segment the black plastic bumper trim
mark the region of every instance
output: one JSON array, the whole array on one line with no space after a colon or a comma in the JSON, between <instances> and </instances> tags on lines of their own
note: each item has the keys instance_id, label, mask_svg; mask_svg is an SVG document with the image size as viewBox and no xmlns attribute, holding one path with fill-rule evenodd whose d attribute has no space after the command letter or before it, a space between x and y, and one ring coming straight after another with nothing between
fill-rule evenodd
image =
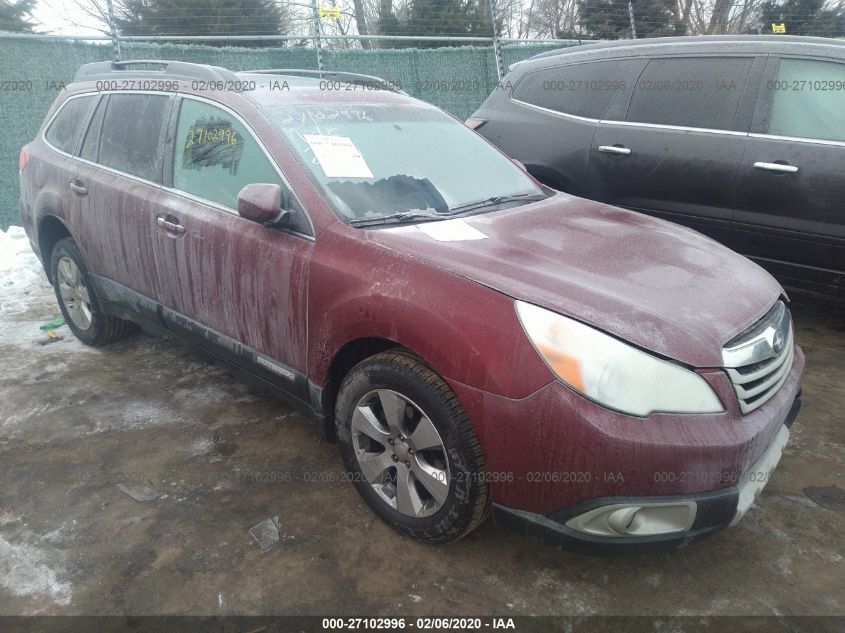
<instances>
[{"instance_id":1,"label":"black plastic bumper trim","mask_svg":"<svg viewBox=\"0 0 845 633\"><path fill-rule=\"evenodd\" d=\"M671 496L625 497L612 497L591 500L548 515L537 514L493 504L493 518L495 523L505 525L550 544L557 545L569 550L593 554L628 554L654 552L681 547L723 529L731 522L736 511L739 495L736 487L711 492ZM649 536L605 537L587 534L567 527L565 521L598 507L620 503L628 504L673 502L674 501L694 501L697 505L696 517L691 529L684 532Z\"/></svg>"},{"instance_id":2,"label":"black plastic bumper trim","mask_svg":"<svg viewBox=\"0 0 845 633\"><path fill-rule=\"evenodd\" d=\"M784 422L784 423L787 428L791 428L799 413L802 405L801 396L801 391L800 389L797 395Z\"/></svg>"}]
</instances>

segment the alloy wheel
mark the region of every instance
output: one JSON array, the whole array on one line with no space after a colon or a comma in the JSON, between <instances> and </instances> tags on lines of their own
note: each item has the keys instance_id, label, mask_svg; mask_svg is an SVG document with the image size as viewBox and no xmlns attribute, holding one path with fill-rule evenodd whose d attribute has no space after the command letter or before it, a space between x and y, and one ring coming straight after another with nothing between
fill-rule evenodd
<instances>
[{"instance_id":1,"label":"alloy wheel","mask_svg":"<svg viewBox=\"0 0 845 633\"><path fill-rule=\"evenodd\" d=\"M451 478L445 445L435 426L419 406L398 392L386 389L377 389L363 396L355 407L351 421L352 441L354 452L364 478L383 501L401 514L414 518L422 518L434 515L448 499Z\"/></svg>"},{"instance_id":2,"label":"alloy wheel","mask_svg":"<svg viewBox=\"0 0 845 633\"><path fill-rule=\"evenodd\" d=\"M92 318L90 294L84 282L81 271L74 261L68 257L62 257L59 261L57 266L59 289L62 300L69 316L75 326L81 330L88 330L91 325Z\"/></svg>"}]
</instances>

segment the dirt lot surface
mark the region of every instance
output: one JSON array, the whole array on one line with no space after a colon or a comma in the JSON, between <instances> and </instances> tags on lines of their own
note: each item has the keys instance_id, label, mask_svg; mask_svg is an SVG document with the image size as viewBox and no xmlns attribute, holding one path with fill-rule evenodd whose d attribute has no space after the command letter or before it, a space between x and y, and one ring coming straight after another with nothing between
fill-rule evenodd
<instances>
[{"instance_id":1,"label":"dirt lot surface","mask_svg":"<svg viewBox=\"0 0 845 633\"><path fill-rule=\"evenodd\" d=\"M540 614L845 614L845 423L845 311L828 304L799 300L793 306L799 341L808 356L803 407L783 459L758 503L738 526L682 550L658 555L606 558L587 557L544 546L488 522L466 540L435 548L399 536L373 516L348 482L338 481L343 469L335 446L320 442L312 424L280 402L251 392L219 369L201 363L173 343L140 335L101 351L82 347L64 326L55 332L62 339L52 342L38 326L58 314L52 294L19 238L0 268L0 532L0 614L361 614L365 615ZM279 544L264 554L248 529L278 515ZM119 487L136 494L158 495L153 500L136 501Z\"/></svg>"}]
</instances>

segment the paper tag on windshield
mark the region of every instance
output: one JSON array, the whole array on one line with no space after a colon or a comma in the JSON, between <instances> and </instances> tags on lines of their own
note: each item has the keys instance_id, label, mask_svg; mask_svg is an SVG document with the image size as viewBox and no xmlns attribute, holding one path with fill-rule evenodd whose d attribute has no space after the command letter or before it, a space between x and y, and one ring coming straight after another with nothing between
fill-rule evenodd
<instances>
[{"instance_id":1,"label":"paper tag on windshield","mask_svg":"<svg viewBox=\"0 0 845 633\"><path fill-rule=\"evenodd\" d=\"M326 176L330 178L373 178L373 175L361 153L349 137L329 135L307 135L304 136Z\"/></svg>"},{"instance_id":2,"label":"paper tag on windshield","mask_svg":"<svg viewBox=\"0 0 845 633\"><path fill-rule=\"evenodd\" d=\"M465 241L487 239L489 236L483 233L462 219L448 220L424 223L416 225L416 227L430 237L438 241Z\"/></svg>"}]
</instances>

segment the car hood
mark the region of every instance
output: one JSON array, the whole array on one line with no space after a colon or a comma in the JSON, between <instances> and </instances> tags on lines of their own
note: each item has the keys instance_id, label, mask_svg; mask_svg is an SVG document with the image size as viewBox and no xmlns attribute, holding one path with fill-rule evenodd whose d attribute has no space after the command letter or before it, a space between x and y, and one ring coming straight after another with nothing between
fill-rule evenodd
<instances>
[{"instance_id":1,"label":"car hood","mask_svg":"<svg viewBox=\"0 0 845 633\"><path fill-rule=\"evenodd\" d=\"M721 346L766 314L784 289L759 266L695 231L652 217L562 194L540 202L462 219L367 231L367 238L518 299L567 315L656 353L696 367L721 366Z\"/></svg>"}]
</instances>

